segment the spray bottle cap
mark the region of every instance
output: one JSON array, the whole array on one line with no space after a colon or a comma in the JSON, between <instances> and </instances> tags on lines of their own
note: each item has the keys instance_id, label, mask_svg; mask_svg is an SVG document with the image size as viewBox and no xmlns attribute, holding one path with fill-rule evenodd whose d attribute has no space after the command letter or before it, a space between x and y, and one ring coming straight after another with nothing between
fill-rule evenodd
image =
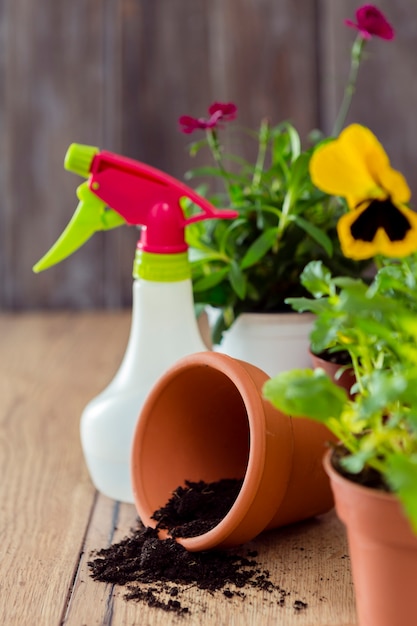
<instances>
[{"instance_id":1,"label":"spray bottle cap","mask_svg":"<svg viewBox=\"0 0 417 626\"><path fill-rule=\"evenodd\" d=\"M138 245L143 251L158 254L173 254L186 252L187 248L185 237L185 227L189 224L205 219L238 217L237 211L217 209L207 200L183 183L159 170L143 163L110 152L102 151L95 147L76 144L71 144L65 158L65 168L89 179L77 191L80 202L74 215L64 232L53 247L34 267L35 272L41 271L62 260L74 252L98 230L106 230L124 224L141 226L141 238ZM182 198L188 198L203 211L186 219L179 203Z\"/></svg>"},{"instance_id":2,"label":"spray bottle cap","mask_svg":"<svg viewBox=\"0 0 417 626\"><path fill-rule=\"evenodd\" d=\"M67 151L64 162L64 168L67 170L77 174L84 178L88 178L93 161L95 155L100 152L99 148L93 146L78 144L72 144Z\"/></svg>"}]
</instances>

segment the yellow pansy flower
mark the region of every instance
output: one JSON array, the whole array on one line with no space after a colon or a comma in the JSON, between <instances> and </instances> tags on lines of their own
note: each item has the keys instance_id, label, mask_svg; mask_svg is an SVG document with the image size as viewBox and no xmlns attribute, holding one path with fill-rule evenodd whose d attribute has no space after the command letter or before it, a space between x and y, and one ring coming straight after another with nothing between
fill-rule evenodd
<instances>
[{"instance_id":1,"label":"yellow pansy flower","mask_svg":"<svg viewBox=\"0 0 417 626\"><path fill-rule=\"evenodd\" d=\"M352 124L342 131L338 138L322 145L314 152L310 162L310 173L314 184L320 189L330 194L345 197L350 211L339 220L338 233L344 255L357 260L370 258L379 253L393 257L405 256L417 250L417 215L406 206L411 196L410 190L403 175L391 167L389 159L383 147L373 133L367 128L358 124Z\"/></svg>"}]
</instances>

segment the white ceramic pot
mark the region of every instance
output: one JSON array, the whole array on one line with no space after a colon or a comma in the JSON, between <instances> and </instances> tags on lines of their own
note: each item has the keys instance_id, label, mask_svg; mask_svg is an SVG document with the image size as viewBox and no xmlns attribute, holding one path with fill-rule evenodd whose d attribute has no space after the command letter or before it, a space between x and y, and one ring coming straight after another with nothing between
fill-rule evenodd
<instances>
[{"instance_id":1,"label":"white ceramic pot","mask_svg":"<svg viewBox=\"0 0 417 626\"><path fill-rule=\"evenodd\" d=\"M290 313L246 313L239 316L230 328L224 333L221 345L214 347L216 351L250 363L257 366L271 377L281 372L296 368L308 368L312 366L309 350L310 344L310 334L313 325L314 315L309 313L288 312Z\"/></svg>"}]
</instances>

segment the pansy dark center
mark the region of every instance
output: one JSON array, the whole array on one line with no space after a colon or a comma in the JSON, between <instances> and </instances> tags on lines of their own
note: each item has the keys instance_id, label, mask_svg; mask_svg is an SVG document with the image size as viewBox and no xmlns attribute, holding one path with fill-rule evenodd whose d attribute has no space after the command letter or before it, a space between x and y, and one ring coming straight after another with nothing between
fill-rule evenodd
<instances>
[{"instance_id":1,"label":"pansy dark center","mask_svg":"<svg viewBox=\"0 0 417 626\"><path fill-rule=\"evenodd\" d=\"M389 198L384 200L372 200L367 207L351 225L351 234L354 239L369 242L373 241L378 230L382 227L391 242L402 241L411 227L409 220L404 215Z\"/></svg>"}]
</instances>

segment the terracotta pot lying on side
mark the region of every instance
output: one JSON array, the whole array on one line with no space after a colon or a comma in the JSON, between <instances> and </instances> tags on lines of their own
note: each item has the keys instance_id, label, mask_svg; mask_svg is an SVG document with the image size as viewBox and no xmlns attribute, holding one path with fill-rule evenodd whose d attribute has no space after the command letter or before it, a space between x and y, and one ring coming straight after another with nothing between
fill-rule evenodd
<instances>
[{"instance_id":1,"label":"terracotta pot lying on side","mask_svg":"<svg viewBox=\"0 0 417 626\"><path fill-rule=\"evenodd\" d=\"M417 581L417 538L403 512L398 500L391 494L362 486L345 478L334 469L331 463L331 451L325 455L324 466L330 478L335 498L337 514L346 525L355 591L359 626L417 626L417 605L416 601Z\"/></svg>"},{"instance_id":2,"label":"terracotta pot lying on side","mask_svg":"<svg viewBox=\"0 0 417 626\"><path fill-rule=\"evenodd\" d=\"M263 530L302 520L326 512L334 506L329 481L321 465L326 443L332 437L327 429L306 419L292 419L280 412L262 397L262 388L269 376L255 366L215 352L205 352L184 357L160 378L151 391L140 414L134 436L131 463L133 492L138 513L144 525L155 527L156 523L152 518L153 513L166 504L175 489L187 480L213 482L226 478L243 478L243 485L233 506L220 523L211 530L196 537L185 537L178 540L188 549L196 551L241 544L253 538Z\"/></svg>"}]
</instances>

